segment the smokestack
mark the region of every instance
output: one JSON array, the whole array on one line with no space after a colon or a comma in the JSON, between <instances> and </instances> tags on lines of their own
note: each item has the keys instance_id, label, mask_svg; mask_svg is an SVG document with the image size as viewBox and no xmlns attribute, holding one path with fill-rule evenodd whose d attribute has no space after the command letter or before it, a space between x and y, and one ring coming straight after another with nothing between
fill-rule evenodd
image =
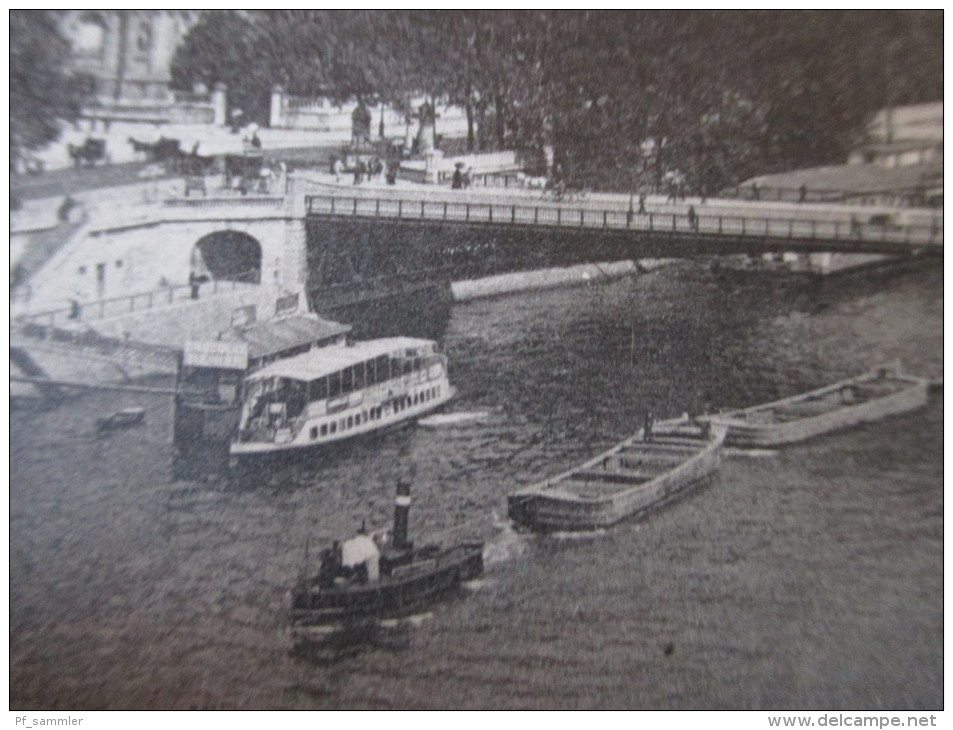
<instances>
[{"instance_id":1,"label":"smokestack","mask_svg":"<svg viewBox=\"0 0 953 730\"><path fill-rule=\"evenodd\" d=\"M395 501L395 506L393 536L392 544L395 549L408 549L412 547L412 543L408 541L408 520L411 501L410 492L410 482L403 479L399 479L397 485L397 489Z\"/></svg>"}]
</instances>

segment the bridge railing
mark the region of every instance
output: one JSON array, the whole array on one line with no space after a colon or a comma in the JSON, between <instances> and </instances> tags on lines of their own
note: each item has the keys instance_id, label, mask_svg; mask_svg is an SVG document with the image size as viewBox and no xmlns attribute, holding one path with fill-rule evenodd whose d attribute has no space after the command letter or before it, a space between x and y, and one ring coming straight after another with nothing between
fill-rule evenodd
<instances>
[{"instance_id":1,"label":"bridge railing","mask_svg":"<svg viewBox=\"0 0 953 730\"><path fill-rule=\"evenodd\" d=\"M194 285L173 285L156 290L119 297L104 299L81 303L77 301L75 306L18 315L16 319L21 322L44 326L67 325L124 315L170 305L178 301L184 301L236 290L256 284L259 274L256 270L237 275L234 280L214 280Z\"/></svg>"},{"instance_id":2,"label":"bridge railing","mask_svg":"<svg viewBox=\"0 0 953 730\"><path fill-rule=\"evenodd\" d=\"M897 187L867 190L860 192L835 188L780 186L757 186L749 184L725 188L719 191L718 197L754 201L803 203L807 202L842 203L851 203L857 205L869 205L902 204L912 200L923 201L927 196L927 188L918 191L910 187ZM935 181L929 181L932 186Z\"/></svg>"},{"instance_id":3,"label":"bridge railing","mask_svg":"<svg viewBox=\"0 0 953 730\"><path fill-rule=\"evenodd\" d=\"M369 218L458 222L484 224L705 234L714 236L753 237L799 241L810 240L942 246L942 222L938 221L931 225L906 225L862 223L856 220L818 220L772 217L668 213L635 213L625 210L600 208L575 204L545 204L485 202L470 202L451 200L351 197L327 195L307 196L307 214Z\"/></svg>"},{"instance_id":4,"label":"bridge railing","mask_svg":"<svg viewBox=\"0 0 953 730\"><path fill-rule=\"evenodd\" d=\"M220 197L170 198L163 201L163 205L168 208L203 209L229 207L227 208L242 207L255 207L278 208L284 206L286 199L282 196L224 196Z\"/></svg>"}]
</instances>

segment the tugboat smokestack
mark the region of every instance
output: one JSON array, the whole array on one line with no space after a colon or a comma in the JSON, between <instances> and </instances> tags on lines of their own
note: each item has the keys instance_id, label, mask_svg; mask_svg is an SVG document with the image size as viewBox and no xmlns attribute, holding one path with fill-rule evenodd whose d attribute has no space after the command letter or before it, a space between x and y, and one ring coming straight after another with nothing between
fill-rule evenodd
<instances>
[{"instance_id":1,"label":"tugboat smokestack","mask_svg":"<svg viewBox=\"0 0 953 730\"><path fill-rule=\"evenodd\" d=\"M413 546L408 540L408 520L411 501L410 492L410 483L402 479L398 479L395 506L393 536L393 547L397 549L408 549Z\"/></svg>"}]
</instances>

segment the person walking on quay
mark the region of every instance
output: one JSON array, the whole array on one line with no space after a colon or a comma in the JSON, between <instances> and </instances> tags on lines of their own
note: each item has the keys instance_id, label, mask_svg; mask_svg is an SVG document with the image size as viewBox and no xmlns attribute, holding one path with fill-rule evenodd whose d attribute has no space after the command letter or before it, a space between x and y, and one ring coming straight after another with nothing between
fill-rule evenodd
<instances>
[{"instance_id":1,"label":"person walking on quay","mask_svg":"<svg viewBox=\"0 0 953 730\"><path fill-rule=\"evenodd\" d=\"M693 205L690 205L688 211L688 219L690 227L696 230L698 229L698 220L697 215L695 209Z\"/></svg>"},{"instance_id":2,"label":"person walking on quay","mask_svg":"<svg viewBox=\"0 0 953 730\"><path fill-rule=\"evenodd\" d=\"M455 166L455 170L453 174L451 187L454 189L463 189L463 171L462 173L463 163L458 161Z\"/></svg>"},{"instance_id":3,"label":"person walking on quay","mask_svg":"<svg viewBox=\"0 0 953 730\"><path fill-rule=\"evenodd\" d=\"M807 193L807 189L806 185L802 184L799 189L799 203L803 203L806 201Z\"/></svg>"},{"instance_id":4,"label":"person walking on quay","mask_svg":"<svg viewBox=\"0 0 953 730\"><path fill-rule=\"evenodd\" d=\"M638 212L641 216L647 214L646 203L646 195L643 191L639 196L639 207Z\"/></svg>"}]
</instances>

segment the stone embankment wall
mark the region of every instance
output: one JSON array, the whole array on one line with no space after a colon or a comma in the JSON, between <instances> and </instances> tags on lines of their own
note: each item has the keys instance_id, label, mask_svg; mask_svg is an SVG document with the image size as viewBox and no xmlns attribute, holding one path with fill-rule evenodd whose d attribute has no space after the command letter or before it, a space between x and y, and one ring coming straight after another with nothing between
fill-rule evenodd
<instances>
[{"instance_id":1,"label":"stone embankment wall","mask_svg":"<svg viewBox=\"0 0 953 730\"><path fill-rule=\"evenodd\" d=\"M579 265L570 267L511 273L478 279L455 282L451 284L454 300L460 302L524 291L546 289L564 286L583 285L631 275L639 272L640 266L635 262L630 260L618 262Z\"/></svg>"}]
</instances>

